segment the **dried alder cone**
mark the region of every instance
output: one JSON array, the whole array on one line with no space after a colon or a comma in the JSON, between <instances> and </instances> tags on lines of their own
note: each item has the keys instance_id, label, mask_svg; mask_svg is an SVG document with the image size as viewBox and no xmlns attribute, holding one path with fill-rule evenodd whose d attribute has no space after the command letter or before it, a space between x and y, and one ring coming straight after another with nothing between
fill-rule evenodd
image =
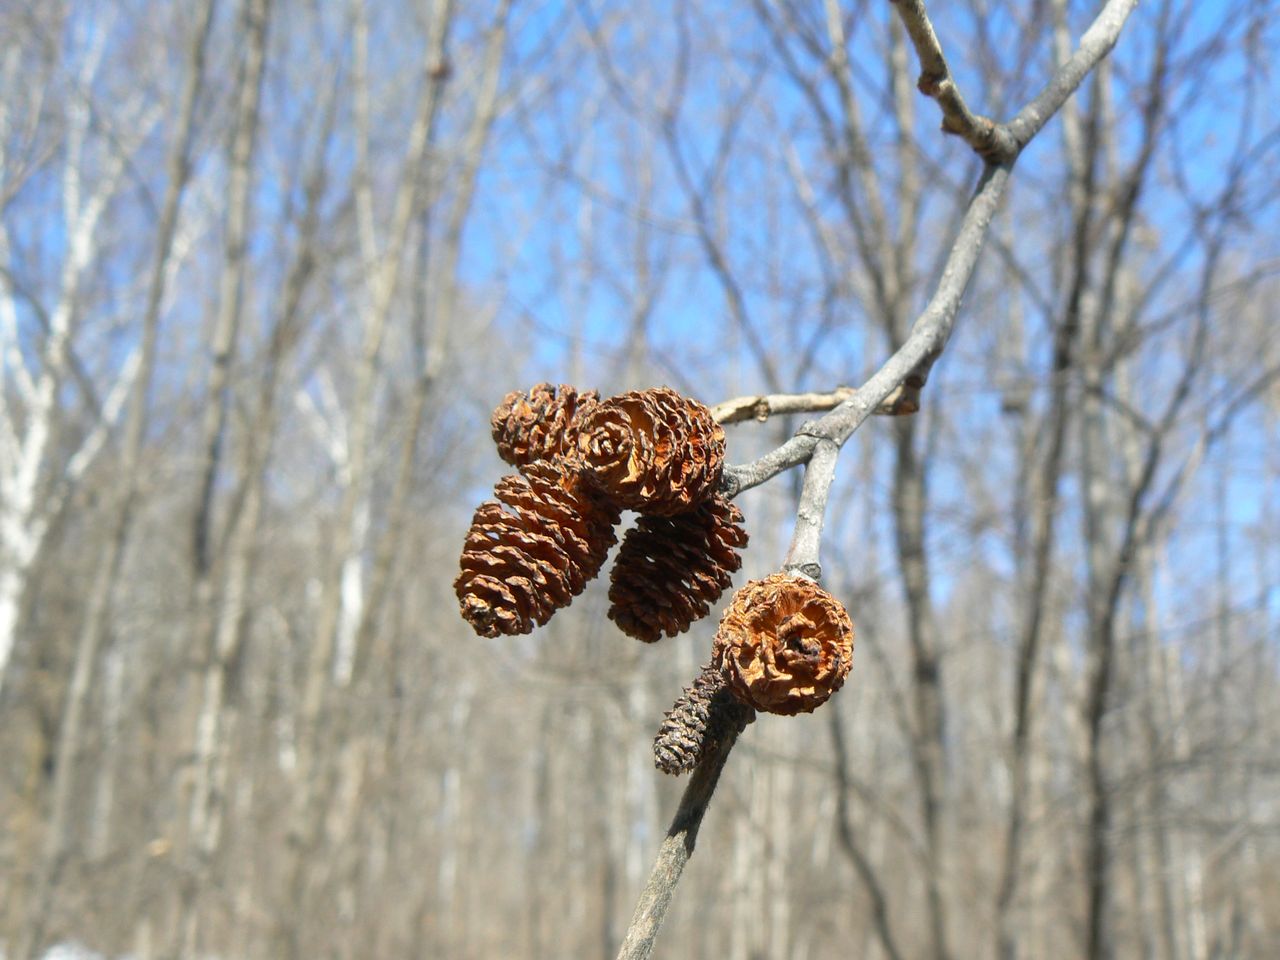
<instances>
[{"instance_id":1,"label":"dried alder cone","mask_svg":"<svg viewBox=\"0 0 1280 960\"><path fill-rule=\"evenodd\" d=\"M725 433L705 405L686 399L670 388L661 387L622 394L601 402L581 418L577 440L577 454L584 476L619 506L649 515L670 516L688 511L714 495L724 467Z\"/></svg>"},{"instance_id":2,"label":"dried alder cone","mask_svg":"<svg viewBox=\"0 0 1280 960\"><path fill-rule=\"evenodd\" d=\"M527 465L523 475L506 476L495 486L495 499L483 502L476 512L461 555L461 572L454 585L464 617L481 636L525 634L546 623L557 609L565 606L596 576L616 538L613 529L620 513L581 484L578 478L553 461Z\"/></svg>"},{"instance_id":3,"label":"dried alder cone","mask_svg":"<svg viewBox=\"0 0 1280 960\"><path fill-rule=\"evenodd\" d=\"M547 622L555 610L567 605L599 571L614 540L613 528L625 508L643 514L639 527L629 536L614 577L612 617L629 633L650 641L679 632L707 613L741 563L735 550L746 543L738 510L715 495L724 465L725 434L706 407L664 387L628 393L602 402L596 392L542 382L527 391L509 393L493 412L490 428L500 455L523 474L504 478L477 511L465 543L455 587L463 615L480 635L521 634Z\"/></svg>"},{"instance_id":4,"label":"dried alder cone","mask_svg":"<svg viewBox=\"0 0 1280 960\"><path fill-rule=\"evenodd\" d=\"M540 383L526 392L516 391L508 394L493 412L491 419L492 435L501 459L521 469L534 462L562 457L575 449L578 424L582 416L591 411L599 401L598 392L590 390L579 392L575 387L563 384L557 387L549 383Z\"/></svg>"},{"instance_id":5,"label":"dried alder cone","mask_svg":"<svg viewBox=\"0 0 1280 960\"><path fill-rule=\"evenodd\" d=\"M609 616L624 633L646 642L655 642L663 636L675 636L705 616L731 582L731 575L741 567L740 549L748 543L741 512L729 501L717 495L692 510L672 517L643 516L625 536L611 575Z\"/></svg>"},{"instance_id":6,"label":"dried alder cone","mask_svg":"<svg viewBox=\"0 0 1280 960\"><path fill-rule=\"evenodd\" d=\"M776 574L765 579L751 582L738 591L724 614L713 645L713 661L738 699L758 710L787 715L813 711L840 688L851 667L854 638L853 626L842 604L812 581L786 574Z\"/></svg>"},{"instance_id":7,"label":"dried alder cone","mask_svg":"<svg viewBox=\"0 0 1280 960\"><path fill-rule=\"evenodd\" d=\"M755 710L736 699L727 687L724 677L712 664L708 664L690 687L685 690L665 716L654 743L655 764L660 770L673 775L692 770L717 746L739 733L754 720Z\"/></svg>"}]
</instances>

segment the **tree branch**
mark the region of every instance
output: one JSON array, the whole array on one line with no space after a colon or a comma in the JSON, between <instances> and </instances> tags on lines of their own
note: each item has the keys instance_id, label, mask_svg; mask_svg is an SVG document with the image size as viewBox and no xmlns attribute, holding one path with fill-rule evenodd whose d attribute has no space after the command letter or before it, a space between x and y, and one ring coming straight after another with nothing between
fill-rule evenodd
<instances>
[{"instance_id":1,"label":"tree branch","mask_svg":"<svg viewBox=\"0 0 1280 960\"><path fill-rule=\"evenodd\" d=\"M816 581L821 579L821 568L819 560L821 538L827 502L834 477L840 448L833 440L820 436L816 441L806 467L792 541L784 566L787 571L800 573Z\"/></svg>"},{"instance_id":2,"label":"tree branch","mask_svg":"<svg viewBox=\"0 0 1280 960\"><path fill-rule=\"evenodd\" d=\"M1038 95L1024 107L1005 126L1018 145L1019 150L1025 147L1063 105L1093 69L1112 49L1126 20L1137 4L1137 0L1108 0L1106 5L1083 35L1075 52L1059 69Z\"/></svg>"},{"instance_id":3,"label":"tree branch","mask_svg":"<svg viewBox=\"0 0 1280 960\"><path fill-rule=\"evenodd\" d=\"M918 391L926 382L929 370L947 343L964 292L973 273L992 218L1008 182L1013 159L1002 163L988 162L962 220L959 232L943 267L942 278L930 302L916 320L906 341L861 388L811 427L807 427L778 449L751 463L727 469L723 488L730 497L768 480L787 469L808 461L819 438L830 438L840 445L900 386L907 385ZM1138 0L1110 0L1081 39L1079 47L1043 89L1007 126L1021 149L1033 138L1102 58L1113 48L1119 32ZM910 0L894 0L896 7Z\"/></svg>"},{"instance_id":4,"label":"tree branch","mask_svg":"<svg viewBox=\"0 0 1280 960\"><path fill-rule=\"evenodd\" d=\"M926 381L928 371L947 343L963 293L973 273L989 225L1007 184L1010 170L1009 166L988 165L968 206L933 298L917 319L906 341L869 380L846 400L815 423L805 425L797 435L777 449L754 462L727 469L723 488L730 496L764 482L791 467L808 462L819 440L828 439L841 447L856 429L901 386L918 391Z\"/></svg>"},{"instance_id":5,"label":"tree branch","mask_svg":"<svg viewBox=\"0 0 1280 960\"><path fill-rule=\"evenodd\" d=\"M1137 0L1110 0L1082 37L1076 51L1062 66L1036 97L1022 108L1012 121L1000 124L969 110L952 76L923 0L891 0L911 39L921 63L922 72L917 84L919 91L937 101L944 117L942 127L945 132L959 136L989 163L1010 163L1062 106L1093 68L1110 52Z\"/></svg>"},{"instance_id":6,"label":"tree branch","mask_svg":"<svg viewBox=\"0 0 1280 960\"><path fill-rule=\"evenodd\" d=\"M1020 147L1005 127L984 116L973 113L967 105L951 73L923 0L891 0L914 46L921 64L921 73L916 85L920 92L935 100L943 113L942 131L959 136L981 156L991 162L1007 162L1015 157Z\"/></svg>"},{"instance_id":7,"label":"tree branch","mask_svg":"<svg viewBox=\"0 0 1280 960\"><path fill-rule=\"evenodd\" d=\"M650 957L657 934L664 920L676 886L695 846L699 829L725 763L738 734L734 732L724 738L694 771L682 795L679 806L660 849L648 881L643 889L627 932L618 954L618 960L646 960Z\"/></svg>"},{"instance_id":8,"label":"tree branch","mask_svg":"<svg viewBox=\"0 0 1280 960\"><path fill-rule=\"evenodd\" d=\"M712 416L720 424L731 424L753 419L763 423L773 416L801 413L829 411L854 395L854 387L840 386L831 391L787 394L749 395L723 401L710 407ZM897 416L915 413L918 409L918 389L914 390L908 385L903 385L894 391L872 411L879 415Z\"/></svg>"},{"instance_id":9,"label":"tree branch","mask_svg":"<svg viewBox=\"0 0 1280 960\"><path fill-rule=\"evenodd\" d=\"M808 464L801 493L795 533L785 568L817 578L821 531L839 450L859 426L897 391L908 389L918 392L949 339L962 298L975 269L989 226L1006 188L1017 153L1042 127L1111 48L1137 0L1110 0L1082 38L1080 46L1035 99L1005 129L1016 141L1017 149L994 162L989 158L968 205L933 296L914 324L906 340L870 379L818 420L804 424L792 439L754 462L726 469L721 491L730 498L800 463ZM644 889L618 956L619 960L647 960L675 888L693 850L697 832L736 736L729 738L694 771ZM908 18L918 12L917 28L929 25L920 0L893 0L920 53L924 41L922 63L928 68L935 55L946 67L931 27L918 38ZM717 408L727 416L740 408L746 410L736 420L759 414L756 401L774 399L766 397L729 401ZM951 104L964 104L956 89ZM766 403L766 415L774 409Z\"/></svg>"}]
</instances>

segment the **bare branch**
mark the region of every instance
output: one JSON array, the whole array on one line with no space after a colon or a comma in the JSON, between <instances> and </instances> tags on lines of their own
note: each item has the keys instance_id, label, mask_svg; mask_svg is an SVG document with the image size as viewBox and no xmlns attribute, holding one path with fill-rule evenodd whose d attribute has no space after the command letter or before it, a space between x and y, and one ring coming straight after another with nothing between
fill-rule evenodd
<instances>
[{"instance_id":1,"label":"bare branch","mask_svg":"<svg viewBox=\"0 0 1280 960\"><path fill-rule=\"evenodd\" d=\"M972 112L965 101L947 63L923 0L891 0L917 52L922 71L916 85L920 92L935 100L943 113L942 131L962 137L983 159L993 162L1009 161L1017 154L1019 146L1005 128L986 117Z\"/></svg>"},{"instance_id":2,"label":"bare branch","mask_svg":"<svg viewBox=\"0 0 1280 960\"><path fill-rule=\"evenodd\" d=\"M1076 90L1088 74L1113 48L1128 17L1137 4L1137 0L1110 0L1083 35L1075 52L1062 66L1036 97L1019 111L1015 118L1005 125L1021 151Z\"/></svg>"},{"instance_id":3,"label":"bare branch","mask_svg":"<svg viewBox=\"0 0 1280 960\"><path fill-rule=\"evenodd\" d=\"M830 411L855 394L854 387L840 386L829 392L819 392L741 396L720 402L711 407L712 417L721 424L731 424L751 420L765 423L770 417L799 413ZM904 384L892 392L873 410L875 414L893 416L908 415L918 411L918 389Z\"/></svg>"},{"instance_id":4,"label":"bare branch","mask_svg":"<svg viewBox=\"0 0 1280 960\"><path fill-rule=\"evenodd\" d=\"M815 580L821 577L819 557L826 505L834 477L840 446L828 437L818 437L806 467L791 546L784 567L788 571L801 573Z\"/></svg>"},{"instance_id":5,"label":"bare branch","mask_svg":"<svg viewBox=\"0 0 1280 960\"><path fill-rule=\"evenodd\" d=\"M654 942L664 920L676 886L695 847L698 831L730 751L738 736L735 732L728 735L692 774L659 852L649 878L639 899L625 938L618 953L618 960L647 960L651 955Z\"/></svg>"},{"instance_id":6,"label":"bare branch","mask_svg":"<svg viewBox=\"0 0 1280 960\"><path fill-rule=\"evenodd\" d=\"M1087 75L1111 50L1137 0L1110 0L1082 37L1076 52L1065 62L1039 94L1008 123L998 124L968 108L953 78L922 0L892 0L918 54L923 69L917 85L921 92L937 101L944 116L942 130L961 137L983 158L992 163L1010 163L1076 90Z\"/></svg>"},{"instance_id":7,"label":"bare branch","mask_svg":"<svg viewBox=\"0 0 1280 960\"><path fill-rule=\"evenodd\" d=\"M764 482L786 469L808 461L819 439L831 439L840 447L854 431L901 386L917 391L923 386L928 370L948 341L961 299L976 266L986 232L1009 179L1010 167L988 165L967 210L943 271L942 279L928 306L917 319L907 340L863 386L815 424L808 424L787 443L751 464L732 467L726 472L725 489L732 495Z\"/></svg>"},{"instance_id":8,"label":"bare branch","mask_svg":"<svg viewBox=\"0 0 1280 960\"><path fill-rule=\"evenodd\" d=\"M853 396L781 447L752 463L726 470L725 489L731 496L767 480L785 470L809 460L819 438L830 438L839 446L902 384L910 384L917 390L924 385L930 368L947 343L964 292L973 273L992 217L1000 202L1011 171L1011 162L989 163L968 206L942 272L942 278L930 302L917 319L907 340ZM1022 110L1009 126L1020 148L1026 145L1082 82L1085 76L1111 49L1137 0L1110 0L1082 38L1078 48L1036 98Z\"/></svg>"},{"instance_id":9,"label":"bare branch","mask_svg":"<svg viewBox=\"0 0 1280 960\"><path fill-rule=\"evenodd\" d=\"M1111 0L1085 35L1080 46L1044 90L1016 119L1017 149L984 154L989 160L965 211L933 297L916 320L906 341L862 387L852 392L820 420L804 424L788 442L754 462L726 470L722 490L731 497L801 463L807 463L793 539L785 569L818 579L821 572L819 557L823 521L840 449L854 431L896 393L916 404L931 367L948 342L962 298L975 269L992 219L1007 185L1017 151L1031 139L1112 46L1136 0ZM620 960L644 960L650 953L675 887L691 853L696 832L733 743L731 739L695 772L641 897L619 956ZM979 118L958 112L964 103L952 81L944 87L939 81L951 79L921 1L895 0L926 68L943 71L934 93L946 113L952 109L972 133ZM772 396L732 400L716 407L724 423L775 412Z\"/></svg>"}]
</instances>

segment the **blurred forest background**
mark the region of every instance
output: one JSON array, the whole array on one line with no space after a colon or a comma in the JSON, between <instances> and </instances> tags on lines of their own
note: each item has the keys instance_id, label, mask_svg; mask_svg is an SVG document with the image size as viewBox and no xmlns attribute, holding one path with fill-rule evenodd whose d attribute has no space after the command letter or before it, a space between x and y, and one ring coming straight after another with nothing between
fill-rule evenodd
<instances>
[{"instance_id":1,"label":"blurred forest background","mask_svg":"<svg viewBox=\"0 0 1280 960\"><path fill-rule=\"evenodd\" d=\"M314 3L297 0L13 0L0 11L0 953L21 960L73 941L111 957L543 958L613 956L682 784L653 770L650 742L662 714L706 657L715 618L653 648L625 638L608 622L600 583L531 638L481 640L460 619L451 586L470 513L503 471L488 438L488 414L505 392L548 379L611 392L665 382L709 404L739 394L856 386L900 343L934 283L980 163L914 88L918 65L887 2L843 0ZM815 716L760 718L733 755L657 950L669 958L1068 958L1085 954L1091 901L1105 920L1104 955L1190 959L1280 956L1280 132L1280 5L1270 0L1147 0L1132 16L1114 53L1020 159L949 348L933 371L918 416L870 421L844 452L824 542L825 585L852 610L859 643L845 690ZM1098 7L1084 0L968 1L934 10L942 44L973 108L1006 118L1041 87ZM800 477L789 474L740 498L752 536L742 577L772 573L784 556ZM731 461L759 456L798 426L785 419L729 428Z\"/></svg>"}]
</instances>

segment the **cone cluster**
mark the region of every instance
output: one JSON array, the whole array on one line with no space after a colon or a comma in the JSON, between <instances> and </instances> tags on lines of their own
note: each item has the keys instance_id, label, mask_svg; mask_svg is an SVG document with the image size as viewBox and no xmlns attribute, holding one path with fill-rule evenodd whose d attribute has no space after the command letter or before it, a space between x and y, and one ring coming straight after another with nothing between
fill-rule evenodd
<instances>
[{"instance_id":1,"label":"cone cluster","mask_svg":"<svg viewBox=\"0 0 1280 960\"><path fill-rule=\"evenodd\" d=\"M596 392L542 383L527 391L509 393L492 413L492 434L500 456L521 471L498 482L494 496L477 509L463 548L460 574L454 584L463 617L483 636L524 634L543 624L598 574L615 539L614 529L624 508L641 513L639 524L627 538L614 571L611 615L625 632L649 641L680 632L708 612L741 563L736 551L747 543L740 512L716 494L724 463L724 432L706 407L664 386L601 400Z\"/></svg>"},{"instance_id":2,"label":"cone cluster","mask_svg":"<svg viewBox=\"0 0 1280 960\"><path fill-rule=\"evenodd\" d=\"M547 622L598 574L616 540L614 530L624 509L637 511L641 518L625 538L611 576L609 616L623 632L649 643L682 632L707 614L742 564L739 552L747 543L741 512L717 491L724 465L725 434L708 409L668 388L635 391L601 401L595 392L542 382L528 391L509 393L491 415L492 434L500 456L521 472L500 479L492 498L479 505L465 541L455 588L463 616L481 636L524 634ZM654 743L656 766L671 775L692 770L752 723L757 710L787 715L815 710L840 688L851 667L855 631L843 606L810 579L778 573L740 589L723 615L713 644L712 659L666 714Z\"/></svg>"}]
</instances>

